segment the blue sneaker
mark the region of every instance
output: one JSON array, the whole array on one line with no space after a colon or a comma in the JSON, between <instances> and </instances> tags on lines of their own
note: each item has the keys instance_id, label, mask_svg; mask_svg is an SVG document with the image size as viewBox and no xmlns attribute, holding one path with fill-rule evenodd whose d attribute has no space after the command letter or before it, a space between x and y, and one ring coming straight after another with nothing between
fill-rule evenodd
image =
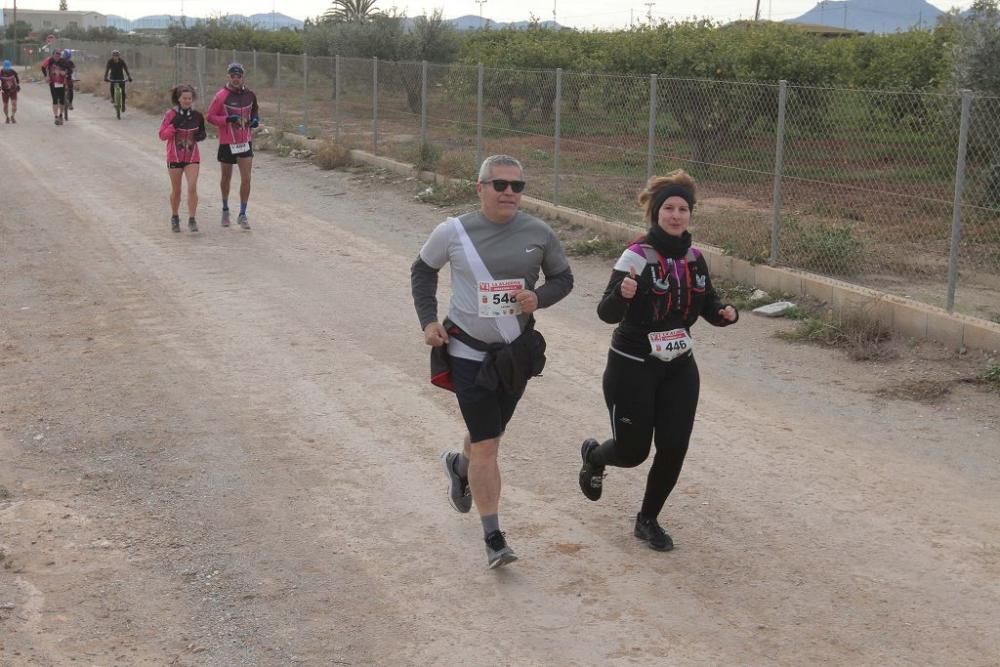
<instances>
[{"instance_id":1,"label":"blue sneaker","mask_svg":"<svg viewBox=\"0 0 1000 667\"><path fill-rule=\"evenodd\" d=\"M472 498L467 479L462 477L456 472L454 467L456 461L459 456L459 452L453 452L445 451L440 456L449 480L448 497L450 505L459 513L467 513L471 510L472 504Z\"/></svg>"}]
</instances>

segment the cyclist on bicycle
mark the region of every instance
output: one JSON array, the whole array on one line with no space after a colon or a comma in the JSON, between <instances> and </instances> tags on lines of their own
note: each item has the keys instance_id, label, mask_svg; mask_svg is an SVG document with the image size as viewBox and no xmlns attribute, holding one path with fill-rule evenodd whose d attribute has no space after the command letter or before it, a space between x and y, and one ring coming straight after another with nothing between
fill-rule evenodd
<instances>
[{"instance_id":1,"label":"cyclist on bicycle","mask_svg":"<svg viewBox=\"0 0 1000 667\"><path fill-rule=\"evenodd\" d=\"M56 49L51 57L45 59L40 67L49 84L54 116L55 125L62 125L63 121L66 101L66 84L68 73L63 64L61 57L61 49Z\"/></svg>"},{"instance_id":2,"label":"cyclist on bicycle","mask_svg":"<svg viewBox=\"0 0 1000 667\"><path fill-rule=\"evenodd\" d=\"M243 229L249 230L250 226L246 213L250 192L253 151L252 146L253 130L259 126L257 95L245 87L245 69L240 63L231 63L227 69L229 82L214 97L206 112L207 120L218 127L219 145L217 159L221 163L222 227L228 227L230 223L228 200L231 179L234 165L238 165L240 174L240 212L237 221Z\"/></svg>"},{"instance_id":3,"label":"cyclist on bicycle","mask_svg":"<svg viewBox=\"0 0 1000 667\"><path fill-rule=\"evenodd\" d=\"M4 60L0 73L0 97L2 97L3 110L6 123L16 123L15 117L17 109L17 99L20 89L19 76L17 72L13 67L10 60Z\"/></svg>"},{"instance_id":4,"label":"cyclist on bicycle","mask_svg":"<svg viewBox=\"0 0 1000 667\"><path fill-rule=\"evenodd\" d=\"M72 59L73 51L65 47L62 51L61 58L63 65L67 72L66 101L68 110L73 110L73 105L75 82L78 78L75 68L75 64Z\"/></svg>"},{"instance_id":5,"label":"cyclist on bicycle","mask_svg":"<svg viewBox=\"0 0 1000 667\"><path fill-rule=\"evenodd\" d=\"M114 104L114 90L116 85L120 86L121 90L121 110L125 111L126 92L125 81L132 82L132 78L127 65L121 55L120 51L116 49L112 51L111 57L107 62L103 80L110 83L111 103Z\"/></svg>"}]
</instances>

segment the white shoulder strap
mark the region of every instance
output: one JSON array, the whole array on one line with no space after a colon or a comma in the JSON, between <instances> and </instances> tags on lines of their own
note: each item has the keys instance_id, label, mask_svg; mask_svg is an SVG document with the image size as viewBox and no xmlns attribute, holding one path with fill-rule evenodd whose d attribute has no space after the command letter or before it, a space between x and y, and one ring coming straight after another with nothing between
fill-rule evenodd
<instances>
[{"instance_id":1,"label":"white shoulder strap","mask_svg":"<svg viewBox=\"0 0 1000 667\"><path fill-rule=\"evenodd\" d=\"M449 221L458 236L475 279L479 282L492 282L494 279L485 265L460 220L453 216ZM521 333L519 322L516 315L506 315L496 318L496 324L504 340L509 343L516 339Z\"/></svg>"}]
</instances>

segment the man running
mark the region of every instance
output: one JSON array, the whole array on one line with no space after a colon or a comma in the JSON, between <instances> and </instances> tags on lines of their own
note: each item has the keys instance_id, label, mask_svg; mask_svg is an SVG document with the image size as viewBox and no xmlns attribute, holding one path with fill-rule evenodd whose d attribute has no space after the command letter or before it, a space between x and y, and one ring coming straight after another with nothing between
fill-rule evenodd
<instances>
[{"instance_id":1,"label":"man running","mask_svg":"<svg viewBox=\"0 0 1000 667\"><path fill-rule=\"evenodd\" d=\"M18 94L20 90L19 75L12 65L10 60L4 60L0 72L0 97L2 97L3 112L5 117L5 123L9 124L16 123L17 102Z\"/></svg>"},{"instance_id":2,"label":"man running","mask_svg":"<svg viewBox=\"0 0 1000 667\"><path fill-rule=\"evenodd\" d=\"M111 58L107 61L103 80L110 83L111 104L114 104L114 89L116 85L121 86L121 94L122 106L121 111L125 112L126 92L125 81L132 82L132 78L129 71L127 64L121 56L120 50L112 50Z\"/></svg>"},{"instance_id":3,"label":"man running","mask_svg":"<svg viewBox=\"0 0 1000 667\"><path fill-rule=\"evenodd\" d=\"M62 125L64 120L66 99L67 71L62 64L61 49L56 49L51 57L44 60L41 66L42 72L49 84L55 125Z\"/></svg>"},{"instance_id":4,"label":"man running","mask_svg":"<svg viewBox=\"0 0 1000 667\"><path fill-rule=\"evenodd\" d=\"M245 230L249 230L250 226L246 212L251 189L251 174L253 155L252 145L253 131L259 124L257 96L245 86L245 69L241 64L233 62L227 68L228 82L214 97L206 112L207 120L218 127L219 145L217 158L221 166L222 227L230 226L230 213L228 203L233 166L238 164L240 175L240 210L237 223Z\"/></svg>"},{"instance_id":5,"label":"man running","mask_svg":"<svg viewBox=\"0 0 1000 667\"><path fill-rule=\"evenodd\" d=\"M496 154L482 162L476 187L481 204L481 209L443 222L431 234L411 268L411 289L426 344L432 347L432 359L446 366L431 376L434 383L454 390L468 431L462 452L443 452L442 457L449 484L449 502L457 512L467 513L474 499L483 527L489 569L504 565L517 559L500 528L498 513L501 485L497 448L529 377L540 374L544 363L544 340L534 329L534 311L554 305L571 291L574 277L560 243L546 223L518 210L525 184L522 166L514 157ZM439 270L450 261L452 292L447 319L438 322L436 294ZM534 288L541 272L546 277L543 286Z\"/></svg>"}]
</instances>

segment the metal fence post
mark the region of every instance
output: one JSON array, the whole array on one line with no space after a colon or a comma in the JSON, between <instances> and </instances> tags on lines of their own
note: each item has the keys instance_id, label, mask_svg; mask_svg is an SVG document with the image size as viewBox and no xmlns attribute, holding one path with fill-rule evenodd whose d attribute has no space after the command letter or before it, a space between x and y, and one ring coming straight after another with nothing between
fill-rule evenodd
<instances>
[{"instance_id":1,"label":"metal fence post","mask_svg":"<svg viewBox=\"0 0 1000 667\"><path fill-rule=\"evenodd\" d=\"M340 55L336 54L334 60L334 84L335 88L334 95L334 110L335 132L335 140L339 142L341 129L340 106L341 87L340 70Z\"/></svg>"},{"instance_id":2,"label":"metal fence post","mask_svg":"<svg viewBox=\"0 0 1000 667\"><path fill-rule=\"evenodd\" d=\"M650 74L650 81L649 111L648 126L647 164L646 177L647 181L653 176L654 166L656 131L657 99L657 74Z\"/></svg>"},{"instance_id":3,"label":"metal fence post","mask_svg":"<svg viewBox=\"0 0 1000 667\"><path fill-rule=\"evenodd\" d=\"M283 129L282 102L281 62L281 54L279 51L276 55L276 80L277 102L278 127Z\"/></svg>"},{"instance_id":4,"label":"metal fence post","mask_svg":"<svg viewBox=\"0 0 1000 667\"><path fill-rule=\"evenodd\" d=\"M377 154L378 138L378 58L373 56L373 88L372 92L373 108L373 153Z\"/></svg>"},{"instance_id":5,"label":"metal fence post","mask_svg":"<svg viewBox=\"0 0 1000 667\"><path fill-rule=\"evenodd\" d=\"M961 90L961 116L959 141L955 177L955 186L950 246L946 306L948 313L954 310L955 295L958 277L958 271L961 231L961 209L965 184L966 160L971 111L972 95L971 90Z\"/></svg>"},{"instance_id":6,"label":"metal fence post","mask_svg":"<svg viewBox=\"0 0 1000 667\"><path fill-rule=\"evenodd\" d=\"M787 80L779 80L778 116L776 134L775 167L772 201L772 218L771 245L769 263L774 266L778 260L780 223L782 202L782 182L784 143L786 124L787 86Z\"/></svg>"},{"instance_id":7,"label":"metal fence post","mask_svg":"<svg viewBox=\"0 0 1000 667\"><path fill-rule=\"evenodd\" d=\"M553 196L553 204L559 207L559 169L561 126L561 106L562 84L562 68L557 68L555 84L556 88L554 104L555 125L554 130L554 173Z\"/></svg>"},{"instance_id":8,"label":"metal fence post","mask_svg":"<svg viewBox=\"0 0 1000 667\"><path fill-rule=\"evenodd\" d=\"M230 63L238 62L237 61L237 54L236 49L232 49L231 54L231 58Z\"/></svg>"},{"instance_id":9,"label":"metal fence post","mask_svg":"<svg viewBox=\"0 0 1000 667\"><path fill-rule=\"evenodd\" d=\"M175 45L173 50L174 60L174 87L176 88L179 84L179 69L180 65L179 60L179 51L180 47L177 45Z\"/></svg>"},{"instance_id":10,"label":"metal fence post","mask_svg":"<svg viewBox=\"0 0 1000 667\"><path fill-rule=\"evenodd\" d=\"M421 147L427 146L427 91L428 63L424 59L421 64L421 114L420 137Z\"/></svg>"},{"instance_id":11,"label":"metal fence post","mask_svg":"<svg viewBox=\"0 0 1000 667\"><path fill-rule=\"evenodd\" d=\"M196 52L196 66L198 85L199 97L202 99L206 99L204 82L206 66L206 47L200 45Z\"/></svg>"},{"instance_id":12,"label":"metal fence post","mask_svg":"<svg viewBox=\"0 0 1000 667\"><path fill-rule=\"evenodd\" d=\"M304 50L303 55L303 123L302 123L304 135L308 135L308 57L306 52Z\"/></svg>"},{"instance_id":13,"label":"metal fence post","mask_svg":"<svg viewBox=\"0 0 1000 667\"><path fill-rule=\"evenodd\" d=\"M255 48L252 52L252 70L255 76L257 69L258 64L257 57L257 52Z\"/></svg>"},{"instance_id":14,"label":"metal fence post","mask_svg":"<svg viewBox=\"0 0 1000 667\"><path fill-rule=\"evenodd\" d=\"M483 94L484 72L483 64L480 62L478 66L477 103L477 122L476 145L476 170L483 161L482 152L483 107Z\"/></svg>"}]
</instances>

